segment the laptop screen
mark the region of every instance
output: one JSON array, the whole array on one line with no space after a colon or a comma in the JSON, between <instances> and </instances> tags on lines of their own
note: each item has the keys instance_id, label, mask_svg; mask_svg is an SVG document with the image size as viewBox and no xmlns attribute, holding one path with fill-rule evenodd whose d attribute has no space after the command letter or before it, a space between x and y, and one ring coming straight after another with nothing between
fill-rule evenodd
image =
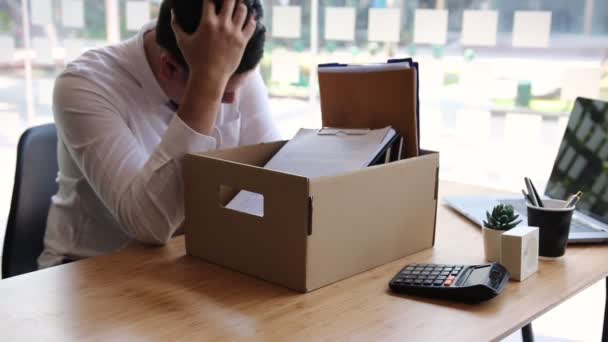
<instances>
[{"instance_id":1,"label":"laptop screen","mask_svg":"<svg viewBox=\"0 0 608 342\"><path fill-rule=\"evenodd\" d=\"M575 103L545 192L547 196L556 199L565 199L580 190L585 194L577 205L578 210L604 223L608 223L608 102L578 98Z\"/></svg>"}]
</instances>

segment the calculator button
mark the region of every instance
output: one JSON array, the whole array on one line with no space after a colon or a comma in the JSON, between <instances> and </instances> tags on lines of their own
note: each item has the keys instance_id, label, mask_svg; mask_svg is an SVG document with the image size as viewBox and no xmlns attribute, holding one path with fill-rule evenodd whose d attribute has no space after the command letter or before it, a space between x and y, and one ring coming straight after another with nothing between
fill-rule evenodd
<instances>
[{"instance_id":1,"label":"calculator button","mask_svg":"<svg viewBox=\"0 0 608 342\"><path fill-rule=\"evenodd\" d=\"M414 284L418 285L423 283L423 280L421 279L416 279L414 282Z\"/></svg>"},{"instance_id":2,"label":"calculator button","mask_svg":"<svg viewBox=\"0 0 608 342\"><path fill-rule=\"evenodd\" d=\"M449 279L448 279L442 284L446 287L448 287L452 285L453 281Z\"/></svg>"},{"instance_id":3,"label":"calculator button","mask_svg":"<svg viewBox=\"0 0 608 342\"><path fill-rule=\"evenodd\" d=\"M405 275L405 277L403 278L408 279L414 279L417 277L414 275L409 274L411 275Z\"/></svg>"},{"instance_id":4,"label":"calculator button","mask_svg":"<svg viewBox=\"0 0 608 342\"><path fill-rule=\"evenodd\" d=\"M422 283L427 286L429 285L432 285L433 281L431 280L426 280Z\"/></svg>"},{"instance_id":5,"label":"calculator button","mask_svg":"<svg viewBox=\"0 0 608 342\"><path fill-rule=\"evenodd\" d=\"M450 273L451 272L444 271L439 274L442 276L446 276L447 277Z\"/></svg>"},{"instance_id":6,"label":"calculator button","mask_svg":"<svg viewBox=\"0 0 608 342\"><path fill-rule=\"evenodd\" d=\"M399 273L406 275L409 274L411 274L412 270L405 270Z\"/></svg>"},{"instance_id":7,"label":"calculator button","mask_svg":"<svg viewBox=\"0 0 608 342\"><path fill-rule=\"evenodd\" d=\"M422 270L421 275L430 275L430 272L428 271L423 271Z\"/></svg>"},{"instance_id":8,"label":"calculator button","mask_svg":"<svg viewBox=\"0 0 608 342\"><path fill-rule=\"evenodd\" d=\"M438 271L433 271L429 274L437 276L438 275L441 273Z\"/></svg>"}]
</instances>

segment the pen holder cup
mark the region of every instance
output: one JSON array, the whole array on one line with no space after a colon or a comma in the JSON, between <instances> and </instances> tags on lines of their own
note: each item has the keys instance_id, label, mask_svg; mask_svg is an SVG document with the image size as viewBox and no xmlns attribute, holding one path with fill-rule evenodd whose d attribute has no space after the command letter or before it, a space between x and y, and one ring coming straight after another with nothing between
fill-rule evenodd
<instances>
[{"instance_id":1,"label":"pen holder cup","mask_svg":"<svg viewBox=\"0 0 608 342\"><path fill-rule=\"evenodd\" d=\"M528 204L527 208L528 226L539 228L539 256L549 259L562 257L565 253L569 235L571 222L575 207L565 208L566 202L559 200L553 200L545 199L543 201L544 207L539 207Z\"/></svg>"}]
</instances>

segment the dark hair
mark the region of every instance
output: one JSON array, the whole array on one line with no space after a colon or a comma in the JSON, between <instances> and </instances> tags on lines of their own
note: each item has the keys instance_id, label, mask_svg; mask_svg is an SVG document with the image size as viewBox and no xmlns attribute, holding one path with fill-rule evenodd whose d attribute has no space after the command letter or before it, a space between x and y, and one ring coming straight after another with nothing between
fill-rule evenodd
<instances>
[{"instance_id":1,"label":"dark hair","mask_svg":"<svg viewBox=\"0 0 608 342\"><path fill-rule=\"evenodd\" d=\"M174 11L177 23L181 27L183 31L190 34L196 31L199 25L201 19L202 7L203 1L212 1L210 0L163 0L161 5L156 27L156 41L159 46L164 49L184 67L189 68L177 44L175 35L171 26L171 10ZM266 32L265 26L260 22L263 17L263 9L260 0L240 0L247 6L248 12L248 17L253 15L257 22L255 31L251 39L246 46L241 62L236 71L236 74L244 73L255 68L263 57ZM219 14L224 0L213 0Z\"/></svg>"}]
</instances>

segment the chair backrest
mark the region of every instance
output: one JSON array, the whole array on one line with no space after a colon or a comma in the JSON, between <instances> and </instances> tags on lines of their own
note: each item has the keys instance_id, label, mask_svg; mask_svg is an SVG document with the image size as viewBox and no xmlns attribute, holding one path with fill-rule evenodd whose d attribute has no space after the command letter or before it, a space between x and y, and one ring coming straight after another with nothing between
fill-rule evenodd
<instances>
[{"instance_id":1,"label":"chair backrest","mask_svg":"<svg viewBox=\"0 0 608 342\"><path fill-rule=\"evenodd\" d=\"M30 272L37 270L37 260L43 249L43 241L46 228L46 221L52 197L57 191L58 187L56 181L58 171L57 152L57 133L54 123L31 128L23 133L18 144L15 178L11 204L4 243L2 261L2 279Z\"/></svg>"}]
</instances>

